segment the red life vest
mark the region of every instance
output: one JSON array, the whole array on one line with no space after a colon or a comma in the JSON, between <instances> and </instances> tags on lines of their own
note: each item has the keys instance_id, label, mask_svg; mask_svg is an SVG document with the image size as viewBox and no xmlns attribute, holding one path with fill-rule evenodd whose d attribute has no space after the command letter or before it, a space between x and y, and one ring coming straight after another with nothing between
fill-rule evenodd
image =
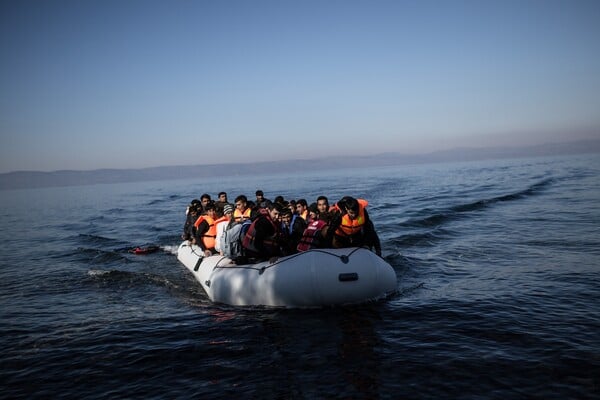
<instances>
[{"instance_id":1,"label":"red life vest","mask_svg":"<svg viewBox=\"0 0 600 400\"><path fill-rule=\"evenodd\" d=\"M314 243L315 239L319 233L327 224L324 220L318 220L311 222L308 226L304 231L303 236L300 241L297 247L297 251L306 251L311 249L315 247L313 243Z\"/></svg>"},{"instance_id":2,"label":"red life vest","mask_svg":"<svg viewBox=\"0 0 600 400\"><path fill-rule=\"evenodd\" d=\"M278 243L277 239L279 230L277 226L270 216L269 210L261 208L257 211L259 211L259 216L253 221L245 235L242 244L243 247L255 252L259 252L255 245L256 235L256 224L260 219L265 219L272 225L274 233L272 236L264 238L263 245L272 255L276 255L279 251Z\"/></svg>"},{"instance_id":3,"label":"red life vest","mask_svg":"<svg viewBox=\"0 0 600 400\"><path fill-rule=\"evenodd\" d=\"M215 245L216 231L216 224L214 220L206 215L201 215L196 221L194 225L197 229L204 220L208 223L209 227L208 231L202 235L202 241L206 249L214 249Z\"/></svg>"},{"instance_id":4,"label":"red life vest","mask_svg":"<svg viewBox=\"0 0 600 400\"><path fill-rule=\"evenodd\" d=\"M347 213L343 215L342 220L340 225L334 234L341 236L352 236L360 232L363 227L365 223L365 215L364 211L368 203L365 199L357 199L359 205L359 209L358 214L355 219L350 219Z\"/></svg>"}]
</instances>

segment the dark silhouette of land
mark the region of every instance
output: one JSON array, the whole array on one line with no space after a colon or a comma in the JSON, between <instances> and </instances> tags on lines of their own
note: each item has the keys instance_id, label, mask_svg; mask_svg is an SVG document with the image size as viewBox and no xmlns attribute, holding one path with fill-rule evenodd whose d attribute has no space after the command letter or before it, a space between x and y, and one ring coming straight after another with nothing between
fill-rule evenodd
<instances>
[{"instance_id":1,"label":"dark silhouette of land","mask_svg":"<svg viewBox=\"0 0 600 400\"><path fill-rule=\"evenodd\" d=\"M562 143L557 143L523 147L456 148L451 150L433 152L428 154L410 155L398 153L385 153L376 155L344 157L340 156L312 159L297 159L293 160L247 163L234 163L184 166L168 166L137 169L102 169L87 171L64 170L50 172L28 171L19 171L0 174L0 190L62 186L70 186L109 183L116 183L201 177L245 175L257 175L277 172L278 173L363 167L403 165L460 161L471 161L492 159L566 155L571 154L600 153L600 138Z\"/></svg>"}]
</instances>

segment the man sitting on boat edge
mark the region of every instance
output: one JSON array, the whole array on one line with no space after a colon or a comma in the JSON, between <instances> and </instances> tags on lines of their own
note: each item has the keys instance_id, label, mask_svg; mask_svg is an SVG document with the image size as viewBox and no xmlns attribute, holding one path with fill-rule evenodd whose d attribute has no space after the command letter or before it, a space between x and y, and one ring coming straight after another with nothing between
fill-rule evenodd
<instances>
[{"instance_id":1,"label":"man sitting on boat edge","mask_svg":"<svg viewBox=\"0 0 600 400\"><path fill-rule=\"evenodd\" d=\"M193 241L197 245L201 248L205 256L207 257L217 253L215 249L215 242L217 230L215 221L216 217L216 206L212 203L210 203L205 206L206 215L201 215L194 224L196 228Z\"/></svg>"},{"instance_id":2,"label":"man sitting on boat edge","mask_svg":"<svg viewBox=\"0 0 600 400\"><path fill-rule=\"evenodd\" d=\"M367 200L361 199L356 199L350 196L345 196L333 206L337 215L333 219L327 233L328 238L332 238L332 243L334 248L356 247L367 247L372 250L381 258L381 246L380 241L373 224L366 209L368 204Z\"/></svg>"}]
</instances>

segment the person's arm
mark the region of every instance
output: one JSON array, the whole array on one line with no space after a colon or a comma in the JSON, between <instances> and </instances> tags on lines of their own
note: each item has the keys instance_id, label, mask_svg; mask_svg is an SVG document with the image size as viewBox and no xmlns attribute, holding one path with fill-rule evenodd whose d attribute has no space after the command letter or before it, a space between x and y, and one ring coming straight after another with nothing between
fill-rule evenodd
<instances>
[{"instance_id":1,"label":"person's arm","mask_svg":"<svg viewBox=\"0 0 600 400\"><path fill-rule=\"evenodd\" d=\"M381 257L382 254L380 240L376 231L373 223L370 218L366 209L364 210L365 218L365 236L366 242L370 247L374 247L376 254Z\"/></svg>"},{"instance_id":2,"label":"person's arm","mask_svg":"<svg viewBox=\"0 0 600 400\"><path fill-rule=\"evenodd\" d=\"M331 244L335 231L337 230L341 223L342 217L343 216L341 212L337 211L333 211L331 222L329 223L329 227L324 238L326 243L327 243Z\"/></svg>"},{"instance_id":3,"label":"person's arm","mask_svg":"<svg viewBox=\"0 0 600 400\"><path fill-rule=\"evenodd\" d=\"M183 240L191 240L193 237L193 225L190 216L186 215L186 219L183 230L182 237Z\"/></svg>"}]
</instances>

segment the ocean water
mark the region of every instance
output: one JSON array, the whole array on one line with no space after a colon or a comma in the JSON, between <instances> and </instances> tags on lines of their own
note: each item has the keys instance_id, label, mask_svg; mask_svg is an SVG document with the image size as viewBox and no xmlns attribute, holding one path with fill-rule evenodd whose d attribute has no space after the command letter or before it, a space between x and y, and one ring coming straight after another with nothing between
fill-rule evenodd
<instances>
[{"instance_id":1,"label":"ocean water","mask_svg":"<svg viewBox=\"0 0 600 400\"><path fill-rule=\"evenodd\" d=\"M313 172L307 174L220 178L4 191L0 192L0 346L0 398L130 399L219 398L284 399L591 399L600 397L600 154L581 156L522 159ZM252 198L255 189L264 189L266 197L305 198L310 202L323 193L334 201L347 194L369 199L369 211L381 238L384 258L394 267L398 278L398 292L388 299L358 306L315 309L238 308L211 303L200 286L176 258L186 203L204 193L228 192L230 202L241 192ZM157 253L136 256L127 250L147 243L161 246Z\"/></svg>"}]
</instances>

